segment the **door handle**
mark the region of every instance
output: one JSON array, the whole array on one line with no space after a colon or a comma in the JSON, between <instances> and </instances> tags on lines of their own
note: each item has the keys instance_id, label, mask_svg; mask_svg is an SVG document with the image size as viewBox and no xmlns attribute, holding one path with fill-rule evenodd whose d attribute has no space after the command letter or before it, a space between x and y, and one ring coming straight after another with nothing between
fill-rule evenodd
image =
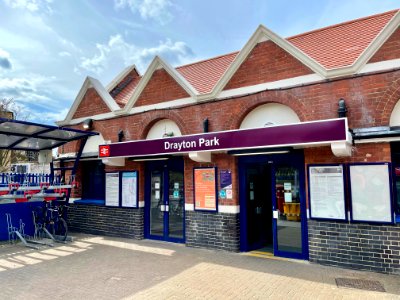
<instances>
[{"instance_id":1,"label":"door handle","mask_svg":"<svg viewBox=\"0 0 400 300\"><path fill-rule=\"evenodd\" d=\"M168 212L169 212L169 205L165 205L165 211Z\"/></svg>"},{"instance_id":2,"label":"door handle","mask_svg":"<svg viewBox=\"0 0 400 300\"><path fill-rule=\"evenodd\" d=\"M274 219L278 219L279 217L279 211L277 210L273 210L273 217Z\"/></svg>"},{"instance_id":3,"label":"door handle","mask_svg":"<svg viewBox=\"0 0 400 300\"><path fill-rule=\"evenodd\" d=\"M160 211L164 212L165 210L166 212L165 208L166 210L165 205L160 205Z\"/></svg>"}]
</instances>

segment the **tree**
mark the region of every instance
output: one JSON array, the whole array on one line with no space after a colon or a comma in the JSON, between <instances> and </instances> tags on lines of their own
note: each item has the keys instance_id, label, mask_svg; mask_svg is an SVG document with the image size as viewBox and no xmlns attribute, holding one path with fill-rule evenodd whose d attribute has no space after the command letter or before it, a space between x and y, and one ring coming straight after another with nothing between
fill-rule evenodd
<instances>
[{"instance_id":1,"label":"tree","mask_svg":"<svg viewBox=\"0 0 400 300\"><path fill-rule=\"evenodd\" d=\"M11 164L16 162L27 161L26 155L25 151L12 151L8 149L2 149L0 152L0 172L9 172ZM0 100L0 118L15 119L20 118L22 110L20 106L11 98L4 98Z\"/></svg>"}]
</instances>

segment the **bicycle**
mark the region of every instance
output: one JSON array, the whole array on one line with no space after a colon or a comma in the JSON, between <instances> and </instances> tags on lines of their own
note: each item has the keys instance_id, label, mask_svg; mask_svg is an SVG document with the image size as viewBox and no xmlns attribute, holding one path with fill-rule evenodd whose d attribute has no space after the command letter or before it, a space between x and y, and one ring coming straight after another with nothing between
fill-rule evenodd
<instances>
[{"instance_id":1,"label":"bicycle","mask_svg":"<svg viewBox=\"0 0 400 300\"><path fill-rule=\"evenodd\" d=\"M62 242L66 241L68 233L68 227L66 222L64 218L64 213L67 206L61 204L57 206L55 204L52 208L49 201L44 201L43 207L37 207L33 212L34 223L35 229L35 238L40 238L49 237L55 241Z\"/></svg>"}]
</instances>

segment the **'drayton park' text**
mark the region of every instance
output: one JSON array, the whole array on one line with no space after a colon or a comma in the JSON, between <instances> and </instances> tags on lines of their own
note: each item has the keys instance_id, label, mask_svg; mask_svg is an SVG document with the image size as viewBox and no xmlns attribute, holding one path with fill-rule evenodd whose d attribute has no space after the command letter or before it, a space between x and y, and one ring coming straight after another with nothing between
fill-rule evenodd
<instances>
[{"instance_id":1,"label":"'drayton park' text","mask_svg":"<svg viewBox=\"0 0 400 300\"><path fill-rule=\"evenodd\" d=\"M175 150L180 151L185 149L189 150L193 148L202 147L210 147L219 146L219 138L214 137L213 139L199 138L198 140L188 141L173 142L168 141L164 141L164 149L167 150Z\"/></svg>"}]
</instances>

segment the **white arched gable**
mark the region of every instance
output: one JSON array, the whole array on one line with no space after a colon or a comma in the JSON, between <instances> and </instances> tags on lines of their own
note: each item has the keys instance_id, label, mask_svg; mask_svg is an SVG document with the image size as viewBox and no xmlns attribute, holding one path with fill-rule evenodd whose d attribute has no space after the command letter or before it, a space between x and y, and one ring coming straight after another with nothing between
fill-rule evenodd
<instances>
[{"instance_id":1,"label":"white arched gable","mask_svg":"<svg viewBox=\"0 0 400 300\"><path fill-rule=\"evenodd\" d=\"M287 124L300 123L300 120L296 113L289 107L285 105L277 103L269 103L257 107L248 113L240 125L240 129L253 128L257 128L270 126L283 124Z\"/></svg>"},{"instance_id":2,"label":"white arched gable","mask_svg":"<svg viewBox=\"0 0 400 300\"><path fill-rule=\"evenodd\" d=\"M389 125L392 126L400 126L400 101L398 101L395 106L392 112L390 119Z\"/></svg>"},{"instance_id":3,"label":"white arched gable","mask_svg":"<svg viewBox=\"0 0 400 300\"><path fill-rule=\"evenodd\" d=\"M164 119L155 123L151 128L148 133L146 138L147 140L154 139L160 139L164 137L180 136L182 135L180 130L178 126L174 121L168 119Z\"/></svg>"},{"instance_id":4,"label":"white arched gable","mask_svg":"<svg viewBox=\"0 0 400 300\"><path fill-rule=\"evenodd\" d=\"M82 153L86 154L93 153L98 153L99 145L105 144L105 141L101 133L98 135L90 136L87 141L85 145Z\"/></svg>"}]
</instances>

